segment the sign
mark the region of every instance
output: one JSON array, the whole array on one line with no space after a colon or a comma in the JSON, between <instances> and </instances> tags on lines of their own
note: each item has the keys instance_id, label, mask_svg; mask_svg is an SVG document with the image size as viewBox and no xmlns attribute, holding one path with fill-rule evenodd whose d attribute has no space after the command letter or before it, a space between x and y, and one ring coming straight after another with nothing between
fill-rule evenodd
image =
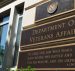
<instances>
[{"instance_id":1,"label":"sign","mask_svg":"<svg viewBox=\"0 0 75 71\"><path fill-rule=\"evenodd\" d=\"M63 70L67 71L65 70L73 70L74 69L75 71L75 44L73 43L70 44L68 44L56 46L51 46L46 48L44 47L43 49L39 49L31 50L20 52L19 57L19 63L18 68L24 68L28 66L32 66L31 67L36 69L36 71L39 70L41 71L46 70L44 71L50 70L48 71L52 70L50 71L55 70L61 70L59 71Z\"/></svg>"},{"instance_id":2,"label":"sign","mask_svg":"<svg viewBox=\"0 0 75 71\"><path fill-rule=\"evenodd\" d=\"M25 46L29 45L27 46L34 44L34 45L41 44L44 42L44 43L47 42L45 43L50 42L48 43L53 42L55 42L55 40L58 41L60 41L60 38L62 40L68 38L66 39L73 37L75 37L75 16L71 16L61 19L55 21L42 24L37 26L33 26L32 28L25 29L22 31L21 42L21 46Z\"/></svg>"},{"instance_id":3,"label":"sign","mask_svg":"<svg viewBox=\"0 0 75 71\"><path fill-rule=\"evenodd\" d=\"M62 13L63 12L69 11L69 10L74 9L74 0L50 0L49 2L47 2L36 7L36 16L35 19L37 21L51 16ZM50 7L52 6L50 5L52 3L58 2L58 4L56 4L56 6L53 4L53 7L52 8L50 8L50 12L55 11L54 13L48 13L48 10L47 9L49 5L50 5ZM58 6L58 9L57 6ZM57 10L56 9L57 9ZM56 10L56 11L55 10Z\"/></svg>"},{"instance_id":4,"label":"sign","mask_svg":"<svg viewBox=\"0 0 75 71\"><path fill-rule=\"evenodd\" d=\"M24 30L23 28L21 39L21 43L20 48L21 46L21 51L19 53L19 57L18 66L19 70L21 68L28 68L26 67L31 66L31 68L35 68L36 71L63 71L61 70L65 71L69 71L70 69L70 71L74 70L75 71L75 17L74 12L72 12L68 14L64 17L56 20L54 20L56 18L54 17L50 19L50 18L43 20L47 22L43 22L43 24L41 21L37 23L41 23L40 22L42 23L37 25L36 24L26 27L25 28ZM61 41L61 44L57 44L58 41L60 43ZM51 19L52 19L53 19L52 22ZM49 44L50 44L52 45L47 45ZM53 43L54 45L51 44ZM46 45L44 45L45 43Z\"/></svg>"}]
</instances>

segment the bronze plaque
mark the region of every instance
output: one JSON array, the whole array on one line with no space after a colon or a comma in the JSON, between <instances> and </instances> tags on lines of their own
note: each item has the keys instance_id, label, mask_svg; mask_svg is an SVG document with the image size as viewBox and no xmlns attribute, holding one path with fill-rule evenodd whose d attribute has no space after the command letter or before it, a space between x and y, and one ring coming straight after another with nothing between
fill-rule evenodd
<instances>
[{"instance_id":1,"label":"bronze plaque","mask_svg":"<svg viewBox=\"0 0 75 71\"><path fill-rule=\"evenodd\" d=\"M74 0L50 0L50 1L36 7L36 15L35 19L36 21L39 20L49 17L54 15L59 14L63 12L70 11L68 10L74 9ZM53 3L58 2L58 8L56 8L56 10L54 12L50 13L49 14L47 9L50 4L51 6L52 1ZM53 5L52 4L50 12L51 11L55 10L54 9ZM55 7L56 7L56 6L55 5Z\"/></svg>"},{"instance_id":2,"label":"bronze plaque","mask_svg":"<svg viewBox=\"0 0 75 71\"><path fill-rule=\"evenodd\" d=\"M34 45L37 44L42 44L44 41L44 43L47 42L45 43L50 42L48 43L52 42L56 42L57 40L60 41L64 39L66 39L70 38L75 37L75 16L73 16L75 15L64 18L51 22L45 23L40 25L34 26L31 28L25 29L22 31L21 42L21 46L24 46L34 44Z\"/></svg>"},{"instance_id":3,"label":"bronze plaque","mask_svg":"<svg viewBox=\"0 0 75 71\"><path fill-rule=\"evenodd\" d=\"M75 44L64 44L66 45L62 45L50 47L45 48L45 46L43 49L39 49L26 51L20 52L19 57L19 59L18 68L22 68L20 67L25 68L28 66L32 66L31 67L36 69L36 71L39 70L41 71L46 70L44 71L50 70L48 71L52 70L50 71L54 70L54 71L58 70L62 71L62 70L66 71L66 70L70 71L68 70L74 70L75 71Z\"/></svg>"}]
</instances>

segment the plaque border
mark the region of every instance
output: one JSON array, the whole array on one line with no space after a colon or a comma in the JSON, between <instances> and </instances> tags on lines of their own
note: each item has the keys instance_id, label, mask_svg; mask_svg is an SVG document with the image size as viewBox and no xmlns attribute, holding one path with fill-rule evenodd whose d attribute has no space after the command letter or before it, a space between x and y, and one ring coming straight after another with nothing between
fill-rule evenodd
<instances>
[{"instance_id":1,"label":"plaque border","mask_svg":"<svg viewBox=\"0 0 75 71\"><path fill-rule=\"evenodd\" d=\"M34 24L32 27L28 28L24 28L23 31L26 30L32 29L38 27L42 26L53 23L60 21L67 19L74 17L75 17L75 15L71 15L73 16L69 16L64 18L58 19L54 21L48 22L43 24L37 25L34 26ZM47 17L47 19L48 19L48 18Z\"/></svg>"},{"instance_id":2,"label":"plaque border","mask_svg":"<svg viewBox=\"0 0 75 71\"><path fill-rule=\"evenodd\" d=\"M62 41L75 39L75 37L67 37L69 38L57 39L54 40L41 42L29 44L21 46L20 45L21 48L26 47L38 45L51 43ZM50 22L49 22L39 25L29 28L25 29L23 29L23 31L32 29L38 27L42 26L53 23L60 21L62 21L66 19L68 19L74 17L75 17L75 15L74 15L60 19ZM22 36L22 33L21 34Z\"/></svg>"},{"instance_id":3,"label":"plaque border","mask_svg":"<svg viewBox=\"0 0 75 71\"><path fill-rule=\"evenodd\" d=\"M70 70L74 71L73 70L75 71L75 68L32 68L39 71L40 70L41 71L42 70L47 71L56 70L60 71L61 70L65 71L63 70L72 71ZM46 47L42 48L36 48L38 49L34 48L36 49L24 50L19 51L23 53L26 52L30 52L40 50L50 49L50 47ZM52 46L51 48L60 48L65 46L75 46L75 43L71 43L69 44L60 45L56 46ZM69 47L67 47L67 48L68 48Z\"/></svg>"},{"instance_id":4,"label":"plaque border","mask_svg":"<svg viewBox=\"0 0 75 71\"><path fill-rule=\"evenodd\" d=\"M59 13L56 14L45 18L38 20L34 21L37 22L48 19L49 18L55 17L65 13L67 13L75 10L75 5L74 3L74 8L67 11L66 11Z\"/></svg>"},{"instance_id":5,"label":"plaque border","mask_svg":"<svg viewBox=\"0 0 75 71\"><path fill-rule=\"evenodd\" d=\"M71 70L75 70L75 68L33 68L36 70L44 70L45 71L50 70L48 71L55 70L59 70L57 71L61 70L65 70L70 71Z\"/></svg>"},{"instance_id":6,"label":"plaque border","mask_svg":"<svg viewBox=\"0 0 75 71\"><path fill-rule=\"evenodd\" d=\"M75 43L68 43L70 44L59 45L55 46L51 46L40 48L31 49L25 50L21 50L18 52L26 52L39 50L43 50L53 48L60 48L66 46L74 46L75 44Z\"/></svg>"}]
</instances>

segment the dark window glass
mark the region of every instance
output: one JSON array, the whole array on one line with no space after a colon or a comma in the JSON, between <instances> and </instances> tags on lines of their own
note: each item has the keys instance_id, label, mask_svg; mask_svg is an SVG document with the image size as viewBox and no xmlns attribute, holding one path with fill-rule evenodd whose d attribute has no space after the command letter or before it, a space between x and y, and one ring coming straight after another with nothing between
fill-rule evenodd
<instances>
[{"instance_id":1,"label":"dark window glass","mask_svg":"<svg viewBox=\"0 0 75 71\"><path fill-rule=\"evenodd\" d=\"M10 17L4 17L2 23L1 21L0 30L0 68L2 67L2 63L3 61L2 62L4 55L5 47L7 34L8 29L8 25L9 21L8 22L9 18Z\"/></svg>"},{"instance_id":2,"label":"dark window glass","mask_svg":"<svg viewBox=\"0 0 75 71\"><path fill-rule=\"evenodd\" d=\"M22 17L20 17L18 23L18 28L17 32L16 43L18 47L20 43L20 41L21 31L22 21Z\"/></svg>"}]
</instances>

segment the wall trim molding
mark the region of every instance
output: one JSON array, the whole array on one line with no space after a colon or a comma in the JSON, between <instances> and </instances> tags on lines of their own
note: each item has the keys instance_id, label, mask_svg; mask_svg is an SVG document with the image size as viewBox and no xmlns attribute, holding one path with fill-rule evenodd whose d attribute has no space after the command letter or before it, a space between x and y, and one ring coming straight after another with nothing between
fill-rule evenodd
<instances>
[{"instance_id":1,"label":"wall trim molding","mask_svg":"<svg viewBox=\"0 0 75 71\"><path fill-rule=\"evenodd\" d=\"M1 8L12 2L17 1L15 0L4 0L0 2L0 8Z\"/></svg>"}]
</instances>

